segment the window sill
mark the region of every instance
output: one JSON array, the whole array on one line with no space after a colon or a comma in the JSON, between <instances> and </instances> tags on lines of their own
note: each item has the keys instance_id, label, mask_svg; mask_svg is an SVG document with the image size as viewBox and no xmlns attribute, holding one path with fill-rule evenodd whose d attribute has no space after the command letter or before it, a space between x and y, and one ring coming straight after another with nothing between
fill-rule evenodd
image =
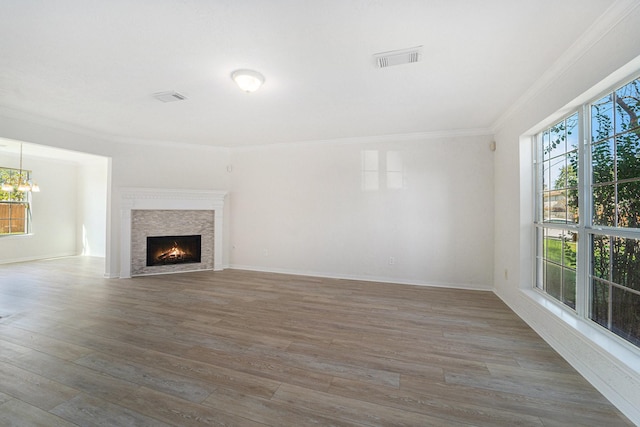
<instances>
[{"instance_id":1,"label":"window sill","mask_svg":"<svg viewBox=\"0 0 640 427\"><path fill-rule=\"evenodd\" d=\"M590 344L601 349L617 361L623 364L630 370L640 375L640 349L635 348L632 344L628 343L621 338L608 333L598 325L589 320L580 317L570 310L563 307L543 294L532 289L523 289L522 291L525 295L536 303L544 308L569 327L586 339Z\"/></svg>"},{"instance_id":2,"label":"window sill","mask_svg":"<svg viewBox=\"0 0 640 427\"><path fill-rule=\"evenodd\" d=\"M30 238L35 234L31 233L28 233L26 234L0 234L0 239L5 239L9 240L16 239Z\"/></svg>"}]
</instances>

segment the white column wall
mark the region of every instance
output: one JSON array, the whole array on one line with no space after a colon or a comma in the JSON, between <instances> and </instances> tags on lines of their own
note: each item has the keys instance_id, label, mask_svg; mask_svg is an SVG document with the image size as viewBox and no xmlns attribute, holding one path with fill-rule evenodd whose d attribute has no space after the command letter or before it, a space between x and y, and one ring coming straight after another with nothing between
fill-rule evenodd
<instances>
[{"instance_id":1,"label":"white column wall","mask_svg":"<svg viewBox=\"0 0 640 427\"><path fill-rule=\"evenodd\" d=\"M104 158L97 158L78 166L78 181L77 252L86 256L106 257L106 229L108 209L108 181L108 160Z\"/></svg>"}]
</instances>

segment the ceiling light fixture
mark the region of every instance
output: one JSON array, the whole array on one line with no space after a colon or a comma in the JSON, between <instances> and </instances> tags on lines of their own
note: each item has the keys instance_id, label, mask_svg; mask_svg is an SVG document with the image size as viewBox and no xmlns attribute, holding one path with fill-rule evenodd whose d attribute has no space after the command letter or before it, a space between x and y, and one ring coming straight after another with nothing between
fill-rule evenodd
<instances>
[{"instance_id":1,"label":"ceiling light fixture","mask_svg":"<svg viewBox=\"0 0 640 427\"><path fill-rule=\"evenodd\" d=\"M257 91L264 83L265 79L263 75L256 71L245 69L240 69L242 70L237 70L232 73L231 77L240 88L242 90L249 93Z\"/></svg>"}]
</instances>

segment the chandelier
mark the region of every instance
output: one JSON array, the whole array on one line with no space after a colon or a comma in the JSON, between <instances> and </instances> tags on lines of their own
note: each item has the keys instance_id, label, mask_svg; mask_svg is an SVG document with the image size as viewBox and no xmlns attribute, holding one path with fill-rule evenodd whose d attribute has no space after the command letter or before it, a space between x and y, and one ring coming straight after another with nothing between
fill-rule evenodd
<instances>
[{"instance_id":1,"label":"chandelier","mask_svg":"<svg viewBox=\"0 0 640 427\"><path fill-rule=\"evenodd\" d=\"M23 146L21 142L20 147L20 161L19 174L11 176L0 185L0 189L3 191L10 192L18 191L23 192L39 192L40 190L38 184L28 179L30 171L25 170L24 171L22 167L23 163L23 152L22 150Z\"/></svg>"}]
</instances>

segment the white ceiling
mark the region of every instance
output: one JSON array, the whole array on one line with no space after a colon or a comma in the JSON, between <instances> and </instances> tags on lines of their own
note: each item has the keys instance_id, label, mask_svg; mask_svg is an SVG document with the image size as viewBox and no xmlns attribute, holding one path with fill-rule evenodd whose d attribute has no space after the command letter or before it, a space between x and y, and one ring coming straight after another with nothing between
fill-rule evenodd
<instances>
[{"instance_id":1,"label":"white ceiling","mask_svg":"<svg viewBox=\"0 0 640 427\"><path fill-rule=\"evenodd\" d=\"M566 52L615 1L609 0L138 0L5 0L0 3L0 106L40 116L126 140L153 140L232 147L276 143L419 133L488 130ZM423 57L420 63L376 69L372 54L423 45ZM250 95L239 90L229 78L232 70L248 67L264 73L267 83L257 92ZM189 97L185 102L160 103L151 94L173 89Z\"/></svg>"}]
</instances>

